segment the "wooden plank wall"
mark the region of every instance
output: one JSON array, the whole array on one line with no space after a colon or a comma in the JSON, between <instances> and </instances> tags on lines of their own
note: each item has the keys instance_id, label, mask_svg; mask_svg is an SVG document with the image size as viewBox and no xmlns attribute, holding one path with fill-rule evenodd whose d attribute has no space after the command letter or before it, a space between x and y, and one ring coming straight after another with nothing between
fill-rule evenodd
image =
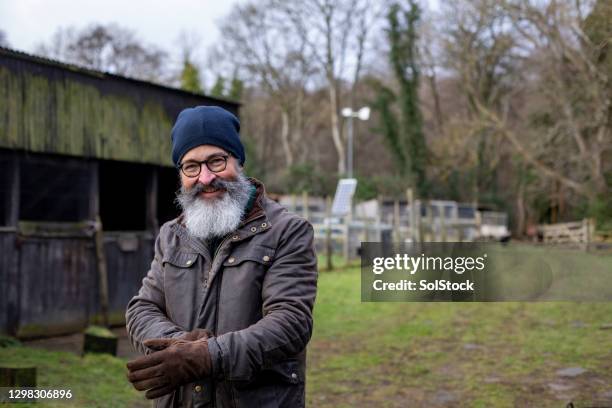
<instances>
[{"instance_id":1,"label":"wooden plank wall","mask_svg":"<svg viewBox=\"0 0 612 408\"><path fill-rule=\"evenodd\" d=\"M106 232L105 237L105 251L107 263L109 296L109 312L111 324L124 324L126 305L132 297L136 295L141 285L142 280L148 271L153 258L154 238L152 234L146 232L138 233L116 233Z\"/></svg>"},{"instance_id":2,"label":"wooden plank wall","mask_svg":"<svg viewBox=\"0 0 612 408\"><path fill-rule=\"evenodd\" d=\"M101 323L98 281L93 241L90 237L65 237L31 236L19 237L14 233L0 231L0 283L0 332L24 338L42 337L78 331L92 323ZM105 238L105 252L108 268L109 294L109 314L111 324L120 325L125 323L124 317L127 303L137 292L149 268L153 255L154 238L149 232L127 233L115 232Z\"/></svg>"},{"instance_id":3,"label":"wooden plank wall","mask_svg":"<svg viewBox=\"0 0 612 408\"><path fill-rule=\"evenodd\" d=\"M96 299L94 295L96 275L93 250L89 240L78 238L56 238L29 236L22 239L19 251L19 274L20 278L19 293L20 297L18 326L16 332L19 337L32 337L72 332L86 326Z\"/></svg>"},{"instance_id":4,"label":"wooden plank wall","mask_svg":"<svg viewBox=\"0 0 612 408\"><path fill-rule=\"evenodd\" d=\"M15 249L16 243L16 233L7 228L0 231L0 331L12 335L16 334L15 330L19 316L19 282L18 253Z\"/></svg>"}]
</instances>

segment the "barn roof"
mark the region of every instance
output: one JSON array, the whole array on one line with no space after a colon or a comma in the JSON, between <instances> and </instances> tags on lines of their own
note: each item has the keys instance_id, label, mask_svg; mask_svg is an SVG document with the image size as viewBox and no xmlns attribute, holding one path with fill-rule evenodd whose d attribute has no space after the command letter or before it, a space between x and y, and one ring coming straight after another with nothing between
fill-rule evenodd
<instances>
[{"instance_id":1,"label":"barn roof","mask_svg":"<svg viewBox=\"0 0 612 408\"><path fill-rule=\"evenodd\" d=\"M170 129L179 112L186 107L201 105L218 105L238 115L239 103L189 92L145 81L93 70L5 48L0 48L0 148L23 150L32 152L60 154L90 158L117 160L171 166L170 143Z\"/></svg>"}]
</instances>

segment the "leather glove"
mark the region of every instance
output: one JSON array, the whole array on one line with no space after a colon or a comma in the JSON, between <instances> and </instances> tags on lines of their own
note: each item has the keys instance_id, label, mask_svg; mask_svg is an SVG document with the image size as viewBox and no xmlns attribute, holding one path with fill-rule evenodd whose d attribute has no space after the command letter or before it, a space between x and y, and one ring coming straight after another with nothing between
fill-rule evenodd
<instances>
[{"instance_id":1,"label":"leather glove","mask_svg":"<svg viewBox=\"0 0 612 408\"><path fill-rule=\"evenodd\" d=\"M192 341L181 339L169 339L162 338L146 340L142 343L151 349L160 350L148 355L138 358L127 363L128 372L128 379L138 391L147 390L145 397L149 399L155 399L172 392L179 386L210 375L212 363L207 344L207 338Z\"/></svg>"}]
</instances>

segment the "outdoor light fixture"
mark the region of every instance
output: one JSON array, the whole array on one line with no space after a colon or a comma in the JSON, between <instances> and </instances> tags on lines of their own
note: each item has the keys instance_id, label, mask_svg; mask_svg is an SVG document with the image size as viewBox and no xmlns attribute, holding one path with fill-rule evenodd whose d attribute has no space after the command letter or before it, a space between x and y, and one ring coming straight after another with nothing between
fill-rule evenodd
<instances>
[{"instance_id":1,"label":"outdoor light fixture","mask_svg":"<svg viewBox=\"0 0 612 408\"><path fill-rule=\"evenodd\" d=\"M348 118L348 133L347 148L348 152L347 165L347 174L348 178L353 178L353 128L352 119L355 117L363 121L369 120L370 114L370 107L365 106L357 111L353 111L350 107L343 108L341 111L342 116Z\"/></svg>"}]
</instances>

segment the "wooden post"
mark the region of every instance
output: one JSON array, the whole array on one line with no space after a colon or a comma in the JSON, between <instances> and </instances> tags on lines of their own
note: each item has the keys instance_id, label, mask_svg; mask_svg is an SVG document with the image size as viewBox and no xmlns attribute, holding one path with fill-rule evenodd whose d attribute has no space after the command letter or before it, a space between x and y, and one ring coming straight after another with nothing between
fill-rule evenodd
<instances>
[{"instance_id":1,"label":"wooden post","mask_svg":"<svg viewBox=\"0 0 612 408\"><path fill-rule=\"evenodd\" d=\"M440 217L441 237L441 242L447 242L446 218L445 209L446 207L443 203L440 208Z\"/></svg>"},{"instance_id":2,"label":"wooden post","mask_svg":"<svg viewBox=\"0 0 612 408\"><path fill-rule=\"evenodd\" d=\"M108 279L104 249L104 241L102 223L99 214L96 218L95 242L97 266L99 283L99 292L101 312L104 326L108 328L109 324L108 306L109 304L108 283Z\"/></svg>"},{"instance_id":3,"label":"wooden post","mask_svg":"<svg viewBox=\"0 0 612 408\"><path fill-rule=\"evenodd\" d=\"M305 189L302 193L302 205L303 210L302 212L303 216L307 221L309 218L309 200L308 193Z\"/></svg>"},{"instance_id":4,"label":"wooden post","mask_svg":"<svg viewBox=\"0 0 612 408\"><path fill-rule=\"evenodd\" d=\"M117 347L118 339L116 338L103 337L95 336L89 333L85 333L84 338L84 346L83 353L99 353L108 354L116 356L117 352Z\"/></svg>"},{"instance_id":5,"label":"wooden post","mask_svg":"<svg viewBox=\"0 0 612 408\"><path fill-rule=\"evenodd\" d=\"M10 164L9 193L9 199L6 211L6 217L7 225L10 226L17 227L19 219L20 195L20 178L21 180L20 162L19 158L15 152L11 157Z\"/></svg>"},{"instance_id":6,"label":"wooden post","mask_svg":"<svg viewBox=\"0 0 612 408\"><path fill-rule=\"evenodd\" d=\"M84 334L83 350L83 354L88 353L104 353L116 356L118 343L118 337L105 327L91 326L87 328Z\"/></svg>"},{"instance_id":7,"label":"wooden post","mask_svg":"<svg viewBox=\"0 0 612 408\"><path fill-rule=\"evenodd\" d=\"M363 224L364 226L361 234L360 235L360 249L361 247L361 243L366 242L370 242L370 232L372 228L372 218L370 217L364 217L363 220Z\"/></svg>"},{"instance_id":8,"label":"wooden post","mask_svg":"<svg viewBox=\"0 0 612 408\"><path fill-rule=\"evenodd\" d=\"M482 220L482 216L480 212L476 209L475 208L475 212L476 232L476 238L479 238L481 234Z\"/></svg>"},{"instance_id":9,"label":"wooden post","mask_svg":"<svg viewBox=\"0 0 612 408\"><path fill-rule=\"evenodd\" d=\"M25 238L20 238L16 232L15 237L15 246L16 256L7 258L12 260L8 265L7 281L1 283L8 285L7 297L6 308L7 306L6 314L7 318L6 323L7 334L16 335L19 329L21 313L21 300L23 293L21 286L21 282L23 278L20 272L20 260L21 244ZM7 188L9 193L6 212L6 225L13 228L17 231L20 211L20 181L21 177L20 162L20 158L16 152L11 152L8 184Z\"/></svg>"},{"instance_id":10,"label":"wooden post","mask_svg":"<svg viewBox=\"0 0 612 408\"><path fill-rule=\"evenodd\" d=\"M345 265L348 265L350 260L350 224L352 220L351 212L349 212L349 214L345 217L345 221L343 249L343 254L345 261Z\"/></svg>"},{"instance_id":11,"label":"wooden post","mask_svg":"<svg viewBox=\"0 0 612 408\"><path fill-rule=\"evenodd\" d=\"M158 187L158 171L155 167L149 175L147 182L146 195L146 226L147 230L151 231L155 235L157 235L159 229L159 225L157 217L157 209Z\"/></svg>"},{"instance_id":12,"label":"wooden post","mask_svg":"<svg viewBox=\"0 0 612 408\"><path fill-rule=\"evenodd\" d=\"M376 222L376 238L377 242L382 242L382 229L381 222L383 214L383 210L382 205L383 201L381 197L382 196L377 196Z\"/></svg>"},{"instance_id":13,"label":"wooden post","mask_svg":"<svg viewBox=\"0 0 612 408\"><path fill-rule=\"evenodd\" d=\"M0 368L0 387L13 387L17 388L32 387L37 387L37 382L36 380L37 372L36 366L31 366L25 365L21 366L13 365L2 365Z\"/></svg>"},{"instance_id":14,"label":"wooden post","mask_svg":"<svg viewBox=\"0 0 612 408\"><path fill-rule=\"evenodd\" d=\"M402 241L401 233L400 228L400 207L399 200L395 199L397 200L394 200L393 219L394 231L394 241L398 243Z\"/></svg>"},{"instance_id":15,"label":"wooden post","mask_svg":"<svg viewBox=\"0 0 612 408\"><path fill-rule=\"evenodd\" d=\"M594 219L590 218L588 219L583 219L583 231L584 237L583 250L587 253L590 249L590 245L593 239L595 228L595 224Z\"/></svg>"},{"instance_id":16,"label":"wooden post","mask_svg":"<svg viewBox=\"0 0 612 408\"><path fill-rule=\"evenodd\" d=\"M89 189L88 219L94 221L96 220L96 216L100 213L99 208L99 166L97 161L92 161L89 165L89 172L90 176Z\"/></svg>"},{"instance_id":17,"label":"wooden post","mask_svg":"<svg viewBox=\"0 0 612 408\"><path fill-rule=\"evenodd\" d=\"M453 238L451 239L455 240L455 239L459 242L461 242L461 229L457 226L459 225L458 210L458 204L456 201L453 206L452 216L451 227L453 230Z\"/></svg>"},{"instance_id":18,"label":"wooden post","mask_svg":"<svg viewBox=\"0 0 612 408\"><path fill-rule=\"evenodd\" d=\"M419 200L419 205L414 207L418 207L419 208L415 208L417 220L418 232L418 239L421 243L426 241L425 238L425 231L424 218L422 214L423 207L427 215L427 208L424 203L426 202L423 200Z\"/></svg>"},{"instance_id":19,"label":"wooden post","mask_svg":"<svg viewBox=\"0 0 612 408\"><path fill-rule=\"evenodd\" d=\"M432 242L435 241L434 235L433 222L433 212L431 203L428 199L427 202L426 206L427 210L427 221L429 233L428 234L428 242Z\"/></svg>"},{"instance_id":20,"label":"wooden post","mask_svg":"<svg viewBox=\"0 0 612 408\"><path fill-rule=\"evenodd\" d=\"M415 208L414 197L412 188L408 188L406 191L407 203L408 208L410 212L409 220L410 228L410 236L412 243L417 242L417 233Z\"/></svg>"},{"instance_id":21,"label":"wooden post","mask_svg":"<svg viewBox=\"0 0 612 408\"><path fill-rule=\"evenodd\" d=\"M295 194L291 194L291 212L296 212L296 206L297 208L296 201L296 196Z\"/></svg>"},{"instance_id":22,"label":"wooden post","mask_svg":"<svg viewBox=\"0 0 612 408\"><path fill-rule=\"evenodd\" d=\"M332 239L331 230L331 210L332 204L331 197L327 196L326 199L326 213L325 224L326 232L325 239L326 261L326 268L329 272L333 270L333 263L332 259L333 251L331 237Z\"/></svg>"}]
</instances>

